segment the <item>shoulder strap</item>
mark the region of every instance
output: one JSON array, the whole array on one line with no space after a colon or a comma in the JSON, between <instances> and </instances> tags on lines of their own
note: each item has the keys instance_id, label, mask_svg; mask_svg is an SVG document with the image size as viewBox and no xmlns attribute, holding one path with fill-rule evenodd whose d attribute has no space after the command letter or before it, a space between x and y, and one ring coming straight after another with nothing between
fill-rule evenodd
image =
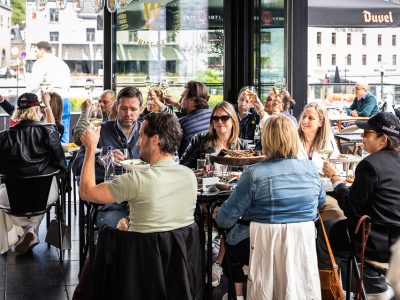
<instances>
[{"instance_id":1,"label":"shoulder strap","mask_svg":"<svg viewBox=\"0 0 400 300\"><path fill-rule=\"evenodd\" d=\"M321 216L319 216L320 218L321 225L323 232L327 247L330 258L332 265L333 269L336 270L338 269L338 267L335 261L333 254L328 237L324 226L323 220L322 220Z\"/></svg>"}]
</instances>

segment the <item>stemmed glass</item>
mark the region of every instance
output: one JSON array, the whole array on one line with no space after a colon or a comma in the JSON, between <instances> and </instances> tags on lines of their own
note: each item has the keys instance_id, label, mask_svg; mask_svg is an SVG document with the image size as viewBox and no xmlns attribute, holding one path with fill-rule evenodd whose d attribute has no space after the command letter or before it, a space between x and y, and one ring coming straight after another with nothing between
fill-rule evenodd
<instances>
[{"instance_id":1,"label":"stemmed glass","mask_svg":"<svg viewBox=\"0 0 400 300\"><path fill-rule=\"evenodd\" d=\"M85 83L85 86L84 87L86 91L88 93L88 97L91 101L91 93L93 92L94 88L94 80L92 79L87 79Z\"/></svg>"},{"instance_id":2,"label":"stemmed glass","mask_svg":"<svg viewBox=\"0 0 400 300\"><path fill-rule=\"evenodd\" d=\"M147 88L149 91L152 85L152 82L149 76L147 76L144 83L146 88Z\"/></svg>"},{"instance_id":3,"label":"stemmed glass","mask_svg":"<svg viewBox=\"0 0 400 300\"><path fill-rule=\"evenodd\" d=\"M167 90L169 87L168 81L166 80L162 80L160 84L160 88L162 92L162 93L166 95L167 94Z\"/></svg>"},{"instance_id":4,"label":"stemmed glass","mask_svg":"<svg viewBox=\"0 0 400 300\"><path fill-rule=\"evenodd\" d=\"M90 109L88 115L88 120L90 124L93 128L99 127L103 119L103 115L102 112L101 107L97 101L95 104L94 102Z\"/></svg>"},{"instance_id":5,"label":"stemmed glass","mask_svg":"<svg viewBox=\"0 0 400 300\"><path fill-rule=\"evenodd\" d=\"M283 76L282 78L277 79L274 84L274 88L275 90L278 94L283 93L281 92L285 89L286 85L286 80Z\"/></svg>"},{"instance_id":6,"label":"stemmed glass","mask_svg":"<svg viewBox=\"0 0 400 300\"><path fill-rule=\"evenodd\" d=\"M48 81L46 77L44 77L42 82L40 82L40 88L42 93L47 93L48 91L49 85L50 87L50 82Z\"/></svg>"}]
</instances>

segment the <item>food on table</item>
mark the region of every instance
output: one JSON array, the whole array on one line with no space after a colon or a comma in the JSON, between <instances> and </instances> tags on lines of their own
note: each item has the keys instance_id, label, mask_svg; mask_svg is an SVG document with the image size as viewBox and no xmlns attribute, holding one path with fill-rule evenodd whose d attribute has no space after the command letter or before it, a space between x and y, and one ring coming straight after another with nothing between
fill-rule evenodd
<instances>
[{"instance_id":1,"label":"food on table","mask_svg":"<svg viewBox=\"0 0 400 300\"><path fill-rule=\"evenodd\" d=\"M346 181L350 183L353 183L355 178L353 174L348 174L346 177Z\"/></svg>"},{"instance_id":2,"label":"food on table","mask_svg":"<svg viewBox=\"0 0 400 300\"><path fill-rule=\"evenodd\" d=\"M242 158L259 156L261 155L260 151L248 150L228 150L222 149L219 155L219 156L228 157Z\"/></svg>"},{"instance_id":3,"label":"food on table","mask_svg":"<svg viewBox=\"0 0 400 300\"><path fill-rule=\"evenodd\" d=\"M80 148L80 146L79 146L74 143L70 143L66 144L66 147L69 148Z\"/></svg>"}]
</instances>

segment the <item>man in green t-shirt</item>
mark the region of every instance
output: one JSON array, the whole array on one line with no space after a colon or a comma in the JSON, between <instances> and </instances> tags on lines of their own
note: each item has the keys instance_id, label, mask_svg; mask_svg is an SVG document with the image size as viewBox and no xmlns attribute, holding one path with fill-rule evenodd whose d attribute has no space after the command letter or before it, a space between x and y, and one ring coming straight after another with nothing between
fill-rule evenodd
<instances>
[{"instance_id":1,"label":"man in green t-shirt","mask_svg":"<svg viewBox=\"0 0 400 300\"><path fill-rule=\"evenodd\" d=\"M100 204L119 203L127 200L130 208L129 230L142 233L163 232L185 227L194 223L194 212L197 195L197 182L194 174L189 168L176 164L171 156L177 151L182 136L181 129L178 121L174 115L163 113L153 113L146 116L140 128L139 137L137 144L140 149L140 156L142 160L150 164L150 169L124 174L113 181L96 185L94 168L96 147L99 139L99 128L95 132L90 126L82 136L81 140L86 149L81 175L80 188L81 199ZM124 225L128 226L126 220Z\"/></svg>"}]
</instances>

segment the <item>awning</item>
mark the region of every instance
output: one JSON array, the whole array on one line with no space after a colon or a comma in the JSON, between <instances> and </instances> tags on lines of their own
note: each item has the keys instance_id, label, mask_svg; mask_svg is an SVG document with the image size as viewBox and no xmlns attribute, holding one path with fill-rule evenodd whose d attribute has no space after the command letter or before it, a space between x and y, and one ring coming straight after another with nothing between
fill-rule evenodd
<instances>
[{"instance_id":1,"label":"awning","mask_svg":"<svg viewBox=\"0 0 400 300\"><path fill-rule=\"evenodd\" d=\"M122 61L152 61L156 60L154 56L153 56L149 47L145 47L137 45L120 45L117 49L117 60Z\"/></svg>"},{"instance_id":2,"label":"awning","mask_svg":"<svg viewBox=\"0 0 400 300\"><path fill-rule=\"evenodd\" d=\"M400 27L400 4L390 2L389 0L334 0L309 0L308 15L308 25L316 27L351 27L355 28L382 27Z\"/></svg>"},{"instance_id":3,"label":"awning","mask_svg":"<svg viewBox=\"0 0 400 300\"><path fill-rule=\"evenodd\" d=\"M89 45L77 44L63 44L62 49L62 56L61 56L63 60L79 60L77 61L86 60L91 60L90 53Z\"/></svg>"},{"instance_id":4,"label":"awning","mask_svg":"<svg viewBox=\"0 0 400 300\"><path fill-rule=\"evenodd\" d=\"M102 61L103 59L103 45L93 45L93 52L94 60L97 60Z\"/></svg>"},{"instance_id":5,"label":"awning","mask_svg":"<svg viewBox=\"0 0 400 300\"><path fill-rule=\"evenodd\" d=\"M178 61L183 60L183 57L175 47L169 46L167 46L162 49L162 56L163 60L168 61Z\"/></svg>"}]
</instances>

